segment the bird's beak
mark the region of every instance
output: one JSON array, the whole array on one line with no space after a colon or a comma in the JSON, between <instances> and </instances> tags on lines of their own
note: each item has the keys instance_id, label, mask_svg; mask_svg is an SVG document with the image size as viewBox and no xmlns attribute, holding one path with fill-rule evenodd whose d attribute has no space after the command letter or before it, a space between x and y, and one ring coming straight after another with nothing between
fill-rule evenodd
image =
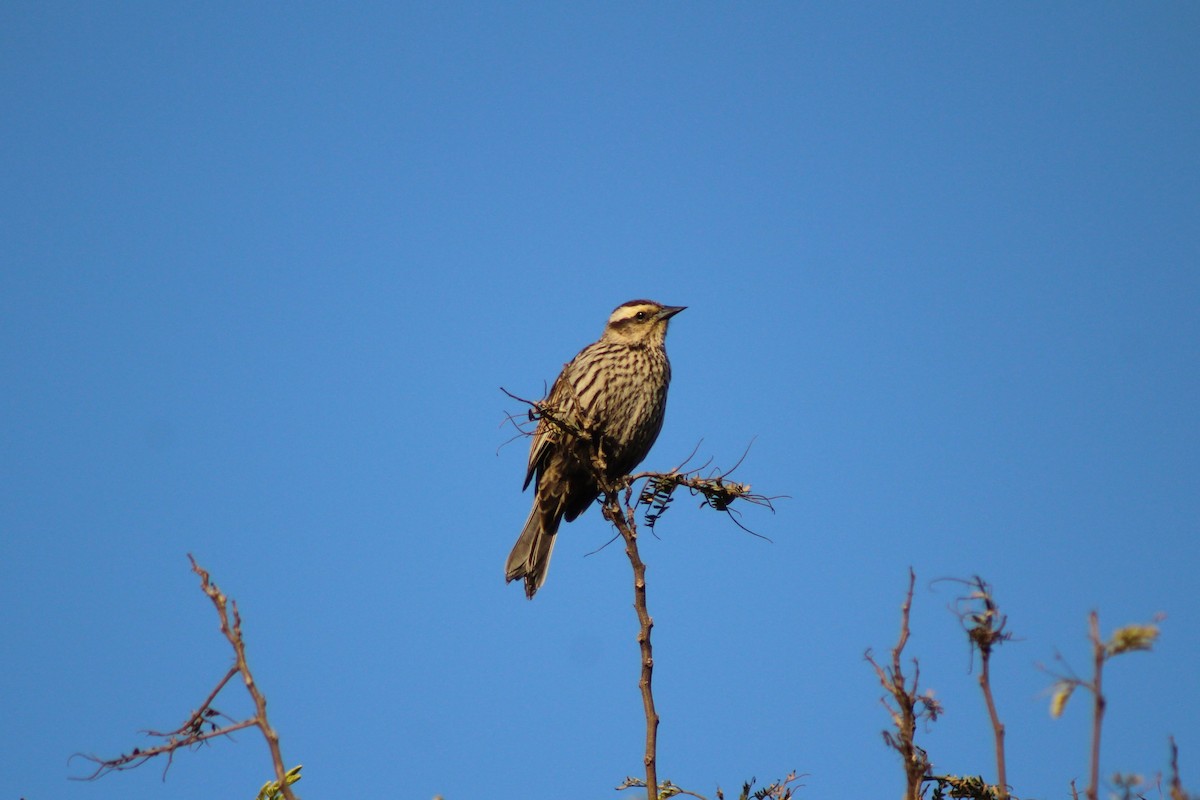
<instances>
[{"instance_id":1,"label":"bird's beak","mask_svg":"<svg viewBox=\"0 0 1200 800\"><path fill-rule=\"evenodd\" d=\"M657 313L656 318L661 321L667 320L687 308L683 306L668 306L663 308Z\"/></svg>"}]
</instances>

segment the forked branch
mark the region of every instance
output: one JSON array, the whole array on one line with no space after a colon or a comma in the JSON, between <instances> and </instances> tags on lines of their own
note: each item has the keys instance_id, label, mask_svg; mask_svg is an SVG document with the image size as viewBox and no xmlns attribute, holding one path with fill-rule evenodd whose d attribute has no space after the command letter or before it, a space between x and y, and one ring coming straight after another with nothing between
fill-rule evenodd
<instances>
[{"instance_id":1,"label":"forked branch","mask_svg":"<svg viewBox=\"0 0 1200 800\"><path fill-rule=\"evenodd\" d=\"M222 632L234 651L234 663L196 710L192 712L181 726L170 731L145 730L145 734L162 742L150 748L133 748L130 752L110 759L84 754L74 754L96 765L94 771L75 780L93 780L110 773L135 768L158 756L167 756L163 774L164 781L176 751L193 748L214 738L226 736L244 728L257 727L266 739L273 763L279 793L286 800L296 800L290 786L298 777L298 767L289 773L285 770L277 734L269 723L266 710L266 700L257 686L247 662L239 612L235 601L228 601L226 597L210 579L209 573L197 564L189 553L192 569L200 578L202 591L208 596L217 612ZM214 708L213 703L232 678L240 674L255 707L255 715L242 721L236 721Z\"/></svg>"},{"instance_id":2,"label":"forked branch","mask_svg":"<svg viewBox=\"0 0 1200 800\"><path fill-rule=\"evenodd\" d=\"M1060 717L1074 691L1081 688L1091 693L1093 701L1091 750L1089 768L1089 783L1085 790L1085 797L1089 800L1098 800L1102 726L1108 700L1103 692L1103 673L1106 663L1116 656L1131 652L1147 651L1151 649L1159 634L1157 622L1163 619L1161 615L1156 617L1154 623L1129 625L1117 629L1109 640L1102 639L1097 611L1091 611L1088 620L1088 636L1092 651L1092 679L1086 680L1078 677L1066 667L1066 673L1052 673L1057 679L1052 692L1051 715L1055 718ZM1061 656L1056 656L1057 660L1066 665Z\"/></svg>"},{"instance_id":3,"label":"forked branch","mask_svg":"<svg viewBox=\"0 0 1200 800\"><path fill-rule=\"evenodd\" d=\"M908 588L901 609L901 624L897 642L891 650L890 664L881 665L874 659L870 650L865 653L865 658L875 670L881 685L888 695L880 700L891 716L895 731L883 731L884 742L900 755L903 763L906 780L905 800L920 800L923 782L930 771L931 765L925 750L914 742L918 719L926 718L934 722L943 710L931 691L919 696L919 664L913 659L913 676L910 682L903 672L902 656L910 634L909 621L916 575L910 567Z\"/></svg>"}]
</instances>

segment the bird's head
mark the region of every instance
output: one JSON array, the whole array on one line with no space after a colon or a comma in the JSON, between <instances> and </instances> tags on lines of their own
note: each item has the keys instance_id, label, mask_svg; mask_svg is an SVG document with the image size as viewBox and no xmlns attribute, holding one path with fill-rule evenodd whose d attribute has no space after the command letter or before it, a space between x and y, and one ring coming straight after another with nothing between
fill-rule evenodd
<instances>
[{"instance_id":1,"label":"bird's head","mask_svg":"<svg viewBox=\"0 0 1200 800\"><path fill-rule=\"evenodd\" d=\"M670 318L686 308L682 306L666 306L650 300L632 300L617 307L609 317L602 340L629 344L652 345L663 346Z\"/></svg>"}]
</instances>

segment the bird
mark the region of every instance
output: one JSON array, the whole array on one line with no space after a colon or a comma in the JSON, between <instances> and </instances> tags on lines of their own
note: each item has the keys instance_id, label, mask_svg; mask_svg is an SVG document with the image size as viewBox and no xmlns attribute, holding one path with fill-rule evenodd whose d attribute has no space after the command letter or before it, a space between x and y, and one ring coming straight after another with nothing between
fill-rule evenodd
<instances>
[{"instance_id":1,"label":"bird","mask_svg":"<svg viewBox=\"0 0 1200 800\"><path fill-rule=\"evenodd\" d=\"M643 461L662 430L671 370L664 343L670 319L686 308L642 299L623 303L610 314L600 339L581 350L560 372L542 405L554 420L543 415L534 431L524 485L535 484L532 510L506 562L506 582L522 579L529 600L544 584L560 522L573 521L599 497L601 490L591 457L598 446L604 479L608 484L628 474ZM570 432L571 428L587 433L590 442Z\"/></svg>"}]
</instances>

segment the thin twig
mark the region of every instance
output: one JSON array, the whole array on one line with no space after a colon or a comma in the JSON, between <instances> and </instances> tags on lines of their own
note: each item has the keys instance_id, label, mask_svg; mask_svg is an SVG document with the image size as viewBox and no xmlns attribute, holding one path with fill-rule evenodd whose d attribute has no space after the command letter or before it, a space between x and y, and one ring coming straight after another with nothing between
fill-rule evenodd
<instances>
[{"instance_id":1,"label":"thin twig","mask_svg":"<svg viewBox=\"0 0 1200 800\"><path fill-rule=\"evenodd\" d=\"M128 753L112 759L102 759L94 755L77 753L71 758L79 757L94 762L97 766L91 774L84 776L70 776L71 780L91 781L109 773L130 770L160 755L168 755L168 767L172 755L177 750L203 743L210 739L225 736L242 729L257 726L255 719L247 719L230 725L214 729L208 732L189 735L185 738L173 737L163 744L152 748L135 748ZM163 775L165 781L166 768Z\"/></svg>"},{"instance_id":2,"label":"thin twig","mask_svg":"<svg viewBox=\"0 0 1200 800\"><path fill-rule=\"evenodd\" d=\"M1106 700L1102 692L1102 673L1107 650L1099 629L1098 615L1095 610L1089 613L1089 638L1093 647L1094 669L1093 681L1091 685L1093 697L1093 722L1089 784L1085 792L1087 800L1098 800L1100 754L1102 722L1106 705Z\"/></svg>"},{"instance_id":3,"label":"thin twig","mask_svg":"<svg viewBox=\"0 0 1200 800\"><path fill-rule=\"evenodd\" d=\"M913 659L913 676L910 685L902 669L902 655L910 634L909 623L916 575L910 567L910 580L901 611L900 632L896 644L891 651L891 662L889 666L882 666L874 660L869 649L864 657L874 668L882 686L891 698L891 704L885 696L881 701L890 714L896 731L883 731L884 742L901 756L906 778L905 800L920 800L923 782L931 767L926 751L915 743L916 720L925 716L933 722L942 712L941 706L931 693L918 696L919 678L919 663Z\"/></svg>"},{"instance_id":4,"label":"thin twig","mask_svg":"<svg viewBox=\"0 0 1200 800\"><path fill-rule=\"evenodd\" d=\"M1179 770L1178 759L1178 747L1173 736L1169 736L1170 754L1170 762L1171 776L1169 785L1170 797L1171 800L1188 800L1188 797L1183 788Z\"/></svg>"},{"instance_id":5,"label":"thin twig","mask_svg":"<svg viewBox=\"0 0 1200 800\"><path fill-rule=\"evenodd\" d=\"M242 674L247 690L254 702L256 713L254 720L267 742L280 789L286 800L296 800L286 779L286 771L279 744L278 734L270 725L267 717L266 700L257 687L247 662L241 630L241 620L236 601L232 601L232 625L226 603L226 598L210 580L209 573L197 564L194 558L189 554L192 569L200 578L203 591L212 600L220 619L222 631L234 650L237 670Z\"/></svg>"},{"instance_id":6,"label":"thin twig","mask_svg":"<svg viewBox=\"0 0 1200 800\"><path fill-rule=\"evenodd\" d=\"M981 657L981 667L979 683L985 702L992 728L998 781L993 793L998 800L1009 800L1005 750L1005 728L997 711L990 679L990 661L994 649L1012 638L1012 634L1006 631L1007 617L1001 613L993 595L992 587L978 575L969 580L951 579L966 586L971 590L968 594L957 599L952 609L967 633L972 650L978 649Z\"/></svg>"},{"instance_id":7,"label":"thin twig","mask_svg":"<svg viewBox=\"0 0 1200 800\"><path fill-rule=\"evenodd\" d=\"M981 670L979 681L993 729L993 733L997 768L997 783L999 800L1008 800L1009 795L1006 771L1005 744L1005 727L1001 721L997 712L990 683L990 664L991 650L981 651Z\"/></svg>"},{"instance_id":8,"label":"thin twig","mask_svg":"<svg viewBox=\"0 0 1200 800\"><path fill-rule=\"evenodd\" d=\"M648 612L646 598L645 564L641 560L637 545L637 534L633 508L630 504L632 487L625 489L625 506L623 510L618 491L611 489L606 491L603 509L605 518L617 528L626 544L626 553L632 567L634 587L634 606L639 622L638 642L641 660L641 670L638 684L642 696L646 726L644 757L647 795L648 800L657 800L658 794L656 748L657 734L660 719L655 706L652 687L652 679L654 662L651 635L653 620Z\"/></svg>"}]
</instances>

